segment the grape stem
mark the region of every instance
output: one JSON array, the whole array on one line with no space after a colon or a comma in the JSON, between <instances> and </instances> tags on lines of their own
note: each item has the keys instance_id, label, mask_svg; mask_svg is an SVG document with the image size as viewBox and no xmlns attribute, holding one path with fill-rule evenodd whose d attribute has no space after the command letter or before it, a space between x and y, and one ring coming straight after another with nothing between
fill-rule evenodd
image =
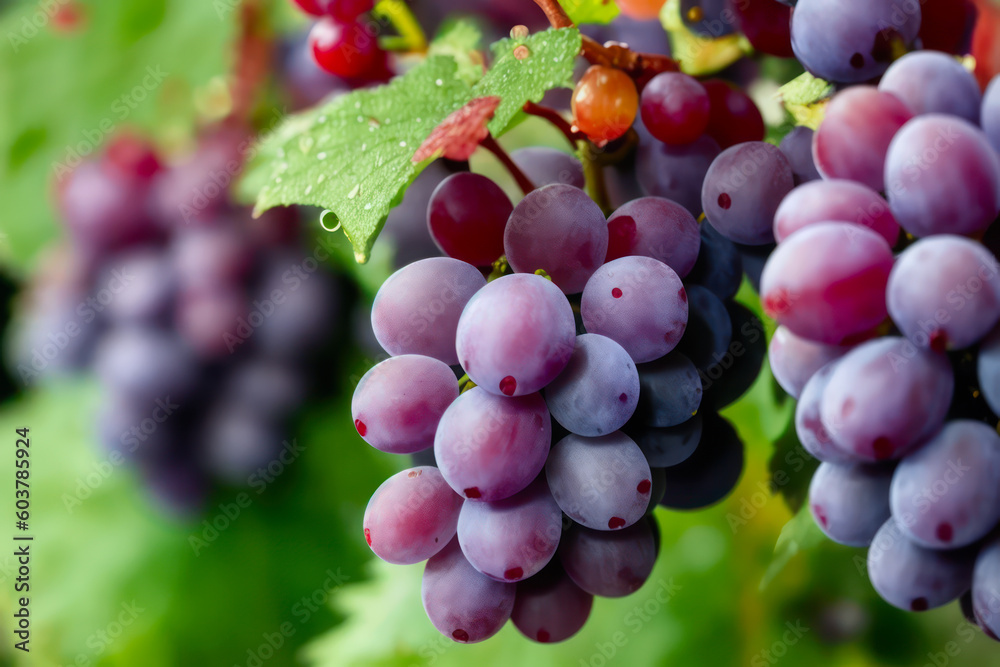
<instances>
[{"instance_id":1,"label":"grape stem","mask_svg":"<svg viewBox=\"0 0 1000 667\"><path fill-rule=\"evenodd\" d=\"M582 44L581 55L594 65L600 65L622 69L634 78L642 78L646 80L656 74L668 71L679 71L678 62L668 57L656 54L639 53L631 50L626 45L612 42L603 45L586 35L582 35ZM535 0L536 4L542 9L553 28L564 28L575 27L573 22L557 0Z\"/></svg>"},{"instance_id":2,"label":"grape stem","mask_svg":"<svg viewBox=\"0 0 1000 667\"><path fill-rule=\"evenodd\" d=\"M562 132L571 145L575 148L578 141L586 140L586 134L574 130L571 125L557 110L529 101L524 105L523 110L525 113L543 118L551 123Z\"/></svg>"},{"instance_id":3,"label":"grape stem","mask_svg":"<svg viewBox=\"0 0 1000 667\"><path fill-rule=\"evenodd\" d=\"M492 135L488 135L481 143L481 145L495 155L508 171L515 180L525 195L534 190L535 186L531 181L514 162L507 152L503 149Z\"/></svg>"},{"instance_id":4,"label":"grape stem","mask_svg":"<svg viewBox=\"0 0 1000 667\"><path fill-rule=\"evenodd\" d=\"M581 155L584 168L584 173L587 193L607 216L612 212L604 174L604 168L599 159L596 148L588 142L581 144L582 148Z\"/></svg>"},{"instance_id":5,"label":"grape stem","mask_svg":"<svg viewBox=\"0 0 1000 667\"><path fill-rule=\"evenodd\" d=\"M383 46L388 50L397 51L423 53L427 51L428 45L426 35L412 11L404 0L380 0L375 6L373 13L377 18L384 19L393 25L399 33L398 37L384 38Z\"/></svg>"}]
</instances>

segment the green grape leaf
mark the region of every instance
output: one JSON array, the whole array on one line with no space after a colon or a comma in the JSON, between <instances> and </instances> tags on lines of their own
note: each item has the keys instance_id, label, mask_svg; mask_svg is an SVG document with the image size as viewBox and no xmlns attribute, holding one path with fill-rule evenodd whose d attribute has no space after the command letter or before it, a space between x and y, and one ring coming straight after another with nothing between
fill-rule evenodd
<instances>
[{"instance_id":1,"label":"green grape leaf","mask_svg":"<svg viewBox=\"0 0 1000 667\"><path fill-rule=\"evenodd\" d=\"M449 56L455 59L459 66L458 77L470 86L474 85L483 77L485 64L483 54L479 51L482 34L480 29L473 22L462 20L457 20L445 24L429 47L428 55L433 56L438 55Z\"/></svg>"},{"instance_id":2,"label":"green grape leaf","mask_svg":"<svg viewBox=\"0 0 1000 667\"><path fill-rule=\"evenodd\" d=\"M807 506L803 506L797 513L782 529L775 546L773 559L765 572L760 585L760 590L766 589L796 555L802 551L814 548L823 542L826 538L817 526Z\"/></svg>"},{"instance_id":3,"label":"green grape leaf","mask_svg":"<svg viewBox=\"0 0 1000 667\"><path fill-rule=\"evenodd\" d=\"M776 440L774 453L768 463L771 487L775 493L781 495L792 512L799 512L808 495L808 489L812 476L819 464L802 446L796 434L793 418L781 436Z\"/></svg>"},{"instance_id":4,"label":"green grape leaf","mask_svg":"<svg viewBox=\"0 0 1000 667\"><path fill-rule=\"evenodd\" d=\"M798 124L817 129L822 121L825 114L825 108L835 89L833 85L806 72L779 88L779 94L787 111L793 116Z\"/></svg>"},{"instance_id":5,"label":"green grape leaf","mask_svg":"<svg viewBox=\"0 0 1000 667\"><path fill-rule=\"evenodd\" d=\"M619 15L620 11L616 3L612 0L559 0L559 3L576 25L587 24L608 24Z\"/></svg>"},{"instance_id":6,"label":"green grape leaf","mask_svg":"<svg viewBox=\"0 0 1000 667\"><path fill-rule=\"evenodd\" d=\"M581 40L578 29L574 28L541 32L521 40L505 39L493 45L494 66L471 88L462 76L460 63L452 56L434 55L385 86L350 93L304 115L291 117L261 149L269 175L258 197L256 213L277 205L306 204L330 209L349 238L358 262L366 262L390 209L399 202L405 189L428 163L413 164L412 158L419 147L448 116L473 99L494 96L502 100L487 127L497 137L514 121L527 101L539 101L548 89L569 85Z\"/></svg>"}]
</instances>

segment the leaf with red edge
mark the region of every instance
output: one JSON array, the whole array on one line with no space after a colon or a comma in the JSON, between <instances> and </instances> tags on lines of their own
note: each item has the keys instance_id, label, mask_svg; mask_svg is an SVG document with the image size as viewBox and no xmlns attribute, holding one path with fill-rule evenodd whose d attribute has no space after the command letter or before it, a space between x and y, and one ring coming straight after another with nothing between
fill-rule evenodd
<instances>
[{"instance_id":1,"label":"leaf with red edge","mask_svg":"<svg viewBox=\"0 0 1000 667\"><path fill-rule=\"evenodd\" d=\"M443 157L457 161L467 161L478 146L488 135L487 122L491 120L501 102L501 98L497 96L487 96L473 99L444 119L431 133L418 149L411 159L412 163L419 163L430 158Z\"/></svg>"}]
</instances>

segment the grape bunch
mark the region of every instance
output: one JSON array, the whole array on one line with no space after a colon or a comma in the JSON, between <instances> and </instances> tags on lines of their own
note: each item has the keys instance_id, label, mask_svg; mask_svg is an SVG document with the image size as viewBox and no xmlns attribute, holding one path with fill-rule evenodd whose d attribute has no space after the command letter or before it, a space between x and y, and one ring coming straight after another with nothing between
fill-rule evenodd
<instances>
[{"instance_id":1,"label":"grape bunch","mask_svg":"<svg viewBox=\"0 0 1000 667\"><path fill-rule=\"evenodd\" d=\"M747 186L724 192L706 180L704 201L709 218L750 205L734 222L743 234L772 235L779 242L763 268L759 291L765 313L780 325L770 343L769 358L774 377L797 402L794 426L803 448L821 462L811 482L809 508L820 529L835 542L868 549L867 572L874 588L890 605L919 612L962 598L974 621L993 639L1000 635L1000 442L997 430L1000 394L1000 268L997 258L1000 203L1000 78L982 94L972 74L947 52L917 49L890 63L838 61L836 52L815 50L842 30L825 11L835 3L800 0L793 15L792 34L797 53L807 66L838 81L857 82L882 74L878 85L850 85L834 95L811 142L811 154L821 178L766 194L750 177ZM865 12L847 13L839 2L835 14L861 49L883 3L864 2ZM910 43L917 35L918 22L902 22L891 39ZM797 22L818 21L823 17L823 29L797 42ZM768 168L765 175L772 185L777 170Z\"/></svg>"},{"instance_id":2,"label":"grape bunch","mask_svg":"<svg viewBox=\"0 0 1000 667\"><path fill-rule=\"evenodd\" d=\"M442 178L428 199L425 219L430 237L445 256L424 258L399 268L381 287L372 304L371 325L378 342L390 356L362 376L351 403L355 428L364 441L383 452L413 455L415 466L390 477L373 495L364 514L364 536L375 554L394 565L426 562L422 594L425 611L437 629L456 642L469 643L488 639L510 619L527 638L540 642L559 642L575 634L587 620L593 596L620 597L635 592L648 578L660 548L653 507L692 510L715 504L735 487L743 468L743 445L732 426L717 411L740 397L758 377L767 347L761 320L733 299L743 278L740 254L734 243L698 222L685 206L664 197L638 197L606 216L583 189L583 170L576 158L553 149L531 148L512 156L538 186L515 205L493 180L465 170Z\"/></svg>"},{"instance_id":3,"label":"grape bunch","mask_svg":"<svg viewBox=\"0 0 1000 667\"><path fill-rule=\"evenodd\" d=\"M251 141L245 130L223 126L204 135L193 154L167 165L147 142L131 134L120 135L98 156L82 163L58 182L58 203L71 244L50 258L49 266L28 297L27 322L20 334L18 370L24 383L55 371L80 371L90 367L96 374L104 394L96 425L98 438L107 448L104 459L116 465L128 460L137 466L155 497L173 511L198 510L213 481L238 485L273 482L275 460L287 464L299 454L288 432L289 420L305 400L315 374L323 367L322 346L336 334L343 287L319 261L325 251L306 244L295 209L275 210L254 221L249 210L230 201L228 186Z\"/></svg>"}]
</instances>

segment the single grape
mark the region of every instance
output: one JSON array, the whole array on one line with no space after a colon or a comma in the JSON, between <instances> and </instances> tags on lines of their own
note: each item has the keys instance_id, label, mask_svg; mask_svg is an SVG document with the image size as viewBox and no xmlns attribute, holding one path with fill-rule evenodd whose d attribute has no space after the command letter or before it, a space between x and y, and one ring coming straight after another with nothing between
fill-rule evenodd
<instances>
[{"instance_id":1,"label":"single grape","mask_svg":"<svg viewBox=\"0 0 1000 667\"><path fill-rule=\"evenodd\" d=\"M241 286L254 267L255 251L245 230L233 224L222 224L218 226L189 228L174 236L170 251L180 286L186 290L202 290Z\"/></svg>"},{"instance_id":2,"label":"single grape","mask_svg":"<svg viewBox=\"0 0 1000 667\"><path fill-rule=\"evenodd\" d=\"M878 85L879 90L891 93L899 99L916 115L932 113L948 114L963 118L974 124L979 124L982 95L974 75L958 61L947 54L935 51L922 50L908 53L892 64L886 71Z\"/></svg>"},{"instance_id":3,"label":"single grape","mask_svg":"<svg viewBox=\"0 0 1000 667\"><path fill-rule=\"evenodd\" d=\"M893 478L891 496L892 515L897 519L903 532L914 542L925 547L939 549L952 549L969 545L984 537L1000 522L1000 439L992 427L976 421L958 420L948 422L934 437L900 463Z\"/></svg>"},{"instance_id":4,"label":"single grape","mask_svg":"<svg viewBox=\"0 0 1000 667\"><path fill-rule=\"evenodd\" d=\"M578 188L568 185L550 185L532 191L515 207L509 219L504 235L504 248L509 265L518 273L530 273L543 269L565 294L581 293L589 277L602 263L607 253L608 241L608 228L606 219L600 209L587 194Z\"/></svg>"},{"instance_id":5,"label":"single grape","mask_svg":"<svg viewBox=\"0 0 1000 667\"><path fill-rule=\"evenodd\" d=\"M572 354L575 343L575 324L572 309L564 296L552 282L540 276L528 274L515 274L502 277L490 283L469 300L457 326L457 352L463 368L477 385L494 394L509 396L520 396L537 392L548 384L564 369Z\"/></svg>"},{"instance_id":6,"label":"single grape","mask_svg":"<svg viewBox=\"0 0 1000 667\"><path fill-rule=\"evenodd\" d=\"M660 358L675 348L684 333L688 317L687 295L680 279L670 266L649 257L630 256L611 261L599 268L588 281L581 300L581 314L586 331L606 336L620 344L637 364Z\"/></svg>"},{"instance_id":7,"label":"single grape","mask_svg":"<svg viewBox=\"0 0 1000 667\"><path fill-rule=\"evenodd\" d=\"M507 498L527 487L542 469L548 456L551 440L551 424L549 414L543 399L537 394L509 398L498 396L477 387L461 394L445 411L439 422L434 442L434 451L438 466L448 483L463 497L490 502Z\"/></svg>"},{"instance_id":8,"label":"single grape","mask_svg":"<svg viewBox=\"0 0 1000 667\"><path fill-rule=\"evenodd\" d=\"M379 63L380 52L376 38L358 21L340 21L330 17L324 17L314 24L309 36L309 42L313 57L318 65L331 74L341 77L360 77L374 70Z\"/></svg>"},{"instance_id":9,"label":"single grape","mask_svg":"<svg viewBox=\"0 0 1000 667\"><path fill-rule=\"evenodd\" d=\"M791 44L791 9L777 0L742 0L734 3L734 8L739 19L739 26L741 31L755 49L763 53L783 58L795 57Z\"/></svg>"},{"instance_id":10,"label":"single grape","mask_svg":"<svg viewBox=\"0 0 1000 667\"><path fill-rule=\"evenodd\" d=\"M687 421L696 414L701 404L703 391L702 382L698 370L690 360L680 352L674 352L660 360L638 366L640 382L640 396L633 422L646 426L660 428L672 427Z\"/></svg>"},{"instance_id":11,"label":"single grape","mask_svg":"<svg viewBox=\"0 0 1000 667\"><path fill-rule=\"evenodd\" d=\"M171 399L178 400L190 395L197 388L199 365L188 347L172 334L155 329L137 326L116 328L102 338L95 353L94 368L102 384L118 394L132 396L139 400Z\"/></svg>"},{"instance_id":12,"label":"single grape","mask_svg":"<svg viewBox=\"0 0 1000 667\"><path fill-rule=\"evenodd\" d=\"M583 189L585 185L584 173L582 164L574 155L549 147L538 146L517 149L511 153L511 159L524 173L532 183L539 187L555 184L564 184Z\"/></svg>"},{"instance_id":13,"label":"single grape","mask_svg":"<svg viewBox=\"0 0 1000 667\"><path fill-rule=\"evenodd\" d=\"M796 335L784 326L778 326L769 345L768 358L772 374L781 387L795 399L799 399L807 382L825 365L841 357L849 351L850 347L830 345L814 342Z\"/></svg>"},{"instance_id":14,"label":"single grape","mask_svg":"<svg viewBox=\"0 0 1000 667\"><path fill-rule=\"evenodd\" d=\"M590 437L608 434L621 428L633 414L639 399L640 384L635 364L626 350L613 340L601 335L588 333L577 336L574 352L566 368L545 390L546 403L553 417L570 432Z\"/></svg>"},{"instance_id":15,"label":"single grape","mask_svg":"<svg viewBox=\"0 0 1000 667\"><path fill-rule=\"evenodd\" d=\"M483 574L498 581L517 582L534 576L552 559L559 543L562 530L562 513L552 496L543 476L539 476L531 485L511 497L493 502L469 500L464 502L458 521L458 538L463 552L470 563Z\"/></svg>"},{"instance_id":16,"label":"single grape","mask_svg":"<svg viewBox=\"0 0 1000 667\"><path fill-rule=\"evenodd\" d=\"M664 469L666 480L666 491L660 504L665 507L678 510L690 510L703 508L716 504L729 495L738 484L744 465L744 446L735 430L727 420L716 413L705 413L701 441L692 455L681 463Z\"/></svg>"},{"instance_id":17,"label":"single grape","mask_svg":"<svg viewBox=\"0 0 1000 667\"><path fill-rule=\"evenodd\" d=\"M568 576L559 564L553 563L540 573L530 579L518 583L511 620L519 631L530 640L541 643L554 643L563 641L575 635L587 622L593 603L593 596L579 588Z\"/></svg>"},{"instance_id":18,"label":"single grape","mask_svg":"<svg viewBox=\"0 0 1000 667\"><path fill-rule=\"evenodd\" d=\"M678 348L690 359L701 375L703 382L709 379L706 375L707 371L723 362L730 353L732 341L733 323L725 303L707 288L696 285L687 287L689 304L689 317L687 333Z\"/></svg>"},{"instance_id":19,"label":"single grape","mask_svg":"<svg viewBox=\"0 0 1000 667\"><path fill-rule=\"evenodd\" d=\"M664 468L676 465L688 459L697 448L701 440L703 420L700 413L678 425L666 428L646 427L629 427L629 434L640 448L652 468Z\"/></svg>"},{"instance_id":20,"label":"single grape","mask_svg":"<svg viewBox=\"0 0 1000 667\"><path fill-rule=\"evenodd\" d=\"M756 381L760 374L767 351L766 333L763 323L754 313L739 303L729 302L724 305L731 321L731 341L724 355L715 359L710 365L701 372L703 387L702 406L719 410L735 402L747 392Z\"/></svg>"},{"instance_id":21,"label":"single grape","mask_svg":"<svg viewBox=\"0 0 1000 667\"><path fill-rule=\"evenodd\" d=\"M773 221L775 212L782 200L794 187L794 178L789 161L777 147L764 142L746 142L726 149L713 162L705 178L702 193L702 204L709 223L731 241L751 245L761 245L773 242Z\"/></svg>"},{"instance_id":22,"label":"single grape","mask_svg":"<svg viewBox=\"0 0 1000 667\"><path fill-rule=\"evenodd\" d=\"M981 130L960 118L939 114L926 114L913 119L900 130L889 147L885 165L885 182L890 207L898 222L905 230L918 237L941 233L970 234L986 229L995 219L1000 208L1000 159Z\"/></svg>"},{"instance_id":23,"label":"single grape","mask_svg":"<svg viewBox=\"0 0 1000 667\"><path fill-rule=\"evenodd\" d=\"M756 141L763 141L765 137L765 124L759 109L750 97L741 90L728 82L720 79L712 79L701 82L710 99L710 114L706 134L717 142L719 147L726 149L737 144Z\"/></svg>"},{"instance_id":24,"label":"single grape","mask_svg":"<svg viewBox=\"0 0 1000 667\"><path fill-rule=\"evenodd\" d=\"M645 194L672 200L687 208L692 215L697 217L702 213L701 198L702 183L713 161L720 152L719 145L710 136L703 136L690 144L678 146L672 146L656 141L641 142L637 154L637 175L639 184Z\"/></svg>"},{"instance_id":25,"label":"single grape","mask_svg":"<svg viewBox=\"0 0 1000 667\"><path fill-rule=\"evenodd\" d=\"M887 286L887 301L889 313L903 334L919 347L928 347L940 352L950 348L963 348L973 344L986 335L1000 319L1000 266L993 254L979 243L959 236L939 235L922 239L910 246L898 257Z\"/></svg>"},{"instance_id":26,"label":"single grape","mask_svg":"<svg viewBox=\"0 0 1000 667\"><path fill-rule=\"evenodd\" d=\"M797 187L786 196L776 211L774 219L774 236L779 243L796 231L814 223L831 221L850 222L865 226L882 236L891 247L896 245L899 234L899 226L892 214L888 204L878 193L866 186L856 182L842 179L830 179L811 182Z\"/></svg>"},{"instance_id":27,"label":"single grape","mask_svg":"<svg viewBox=\"0 0 1000 667\"><path fill-rule=\"evenodd\" d=\"M179 277L169 257L158 249L151 247L141 247L109 260L110 270L97 281L107 290L106 313L115 324L160 324L168 317L177 289ZM101 290L96 297L100 303L105 295Z\"/></svg>"},{"instance_id":28,"label":"single grape","mask_svg":"<svg viewBox=\"0 0 1000 667\"><path fill-rule=\"evenodd\" d=\"M417 355L402 355L384 360L365 373L356 387L352 400L352 416L356 429L363 439L375 448L390 453L407 454L433 447L439 421L445 411L459 395L458 386L453 371L444 363L434 358Z\"/></svg>"},{"instance_id":29,"label":"single grape","mask_svg":"<svg viewBox=\"0 0 1000 667\"><path fill-rule=\"evenodd\" d=\"M833 439L821 420L821 407L824 393L839 362L836 358L829 362L814 373L804 386L797 402L794 422L797 437L805 450L814 458L822 462L837 464L850 464L856 462L856 457L834 444Z\"/></svg>"},{"instance_id":30,"label":"single grape","mask_svg":"<svg viewBox=\"0 0 1000 667\"><path fill-rule=\"evenodd\" d=\"M625 134L634 122L639 104L639 96L633 81L623 70L601 65L593 65L586 71L577 84L572 97L572 111L576 127L596 143L601 145L618 138Z\"/></svg>"},{"instance_id":31,"label":"single grape","mask_svg":"<svg viewBox=\"0 0 1000 667\"><path fill-rule=\"evenodd\" d=\"M977 369L978 383L986 402L994 413L1000 413L1000 327L996 327L983 341L980 346L977 361Z\"/></svg>"},{"instance_id":32,"label":"single grape","mask_svg":"<svg viewBox=\"0 0 1000 667\"><path fill-rule=\"evenodd\" d=\"M489 266L504 253L504 230L513 208L507 196L499 186L485 176L468 172L452 174L439 184L431 197L427 212L427 223L432 237L439 248L449 256L476 266Z\"/></svg>"},{"instance_id":33,"label":"single grape","mask_svg":"<svg viewBox=\"0 0 1000 667\"><path fill-rule=\"evenodd\" d=\"M708 224L701 224L700 229L701 244L697 262L687 277L688 282L705 287L719 299L724 301L733 298L739 289L742 281L744 270L742 257L736 245Z\"/></svg>"},{"instance_id":34,"label":"single grape","mask_svg":"<svg viewBox=\"0 0 1000 667\"><path fill-rule=\"evenodd\" d=\"M917 445L920 439L933 433L943 422L954 392L954 377L947 357L914 347L906 338L886 337L864 343L852 350L840 360L823 394L821 406L821 420L836 446L855 459L869 462L898 459Z\"/></svg>"},{"instance_id":35,"label":"single grape","mask_svg":"<svg viewBox=\"0 0 1000 667\"><path fill-rule=\"evenodd\" d=\"M877 532L868 551L867 564L868 575L875 590L886 602L898 608L909 611L923 611L941 606L959 598L971 585L974 552L963 550L940 551L923 548L911 542L905 535L896 519L890 518Z\"/></svg>"},{"instance_id":36,"label":"single grape","mask_svg":"<svg viewBox=\"0 0 1000 667\"><path fill-rule=\"evenodd\" d=\"M809 489L809 507L814 520L827 537L840 544L857 547L867 547L883 524L890 518L889 492L893 474L893 466L860 464L852 465L840 465L822 462L813 476Z\"/></svg>"},{"instance_id":37,"label":"single grape","mask_svg":"<svg viewBox=\"0 0 1000 667\"><path fill-rule=\"evenodd\" d=\"M786 157L791 165L796 186L808 182L820 180L822 177L817 168L812 155L812 146L814 135L814 130L805 126L797 126L787 134L781 141L779 147Z\"/></svg>"},{"instance_id":38,"label":"single grape","mask_svg":"<svg viewBox=\"0 0 1000 667\"><path fill-rule=\"evenodd\" d=\"M857 83L871 80L885 71L898 47L908 47L915 42L921 22L920 6L915 2L902 8L896 0L800 0L795 6L791 20L791 37L793 51L804 67L818 77L830 81L845 83Z\"/></svg>"},{"instance_id":39,"label":"single grape","mask_svg":"<svg viewBox=\"0 0 1000 667\"><path fill-rule=\"evenodd\" d=\"M883 191L887 186L886 177L887 153L895 134L915 115L898 97L871 86L853 86L833 96L828 106L823 121L814 135L813 156L816 166L825 178L846 179L856 181L876 191Z\"/></svg>"},{"instance_id":40,"label":"single grape","mask_svg":"<svg viewBox=\"0 0 1000 667\"><path fill-rule=\"evenodd\" d=\"M984 546L976 558L972 582L972 603L976 621L986 634L995 640L1000 634L1000 538L994 538Z\"/></svg>"},{"instance_id":41,"label":"single grape","mask_svg":"<svg viewBox=\"0 0 1000 667\"><path fill-rule=\"evenodd\" d=\"M547 480L553 496L561 509L574 521L594 530L616 530L632 525L642 517L648 505L651 488L650 468L638 446L627 436L619 431L593 439L571 434L554 445L545 466Z\"/></svg>"},{"instance_id":42,"label":"single grape","mask_svg":"<svg viewBox=\"0 0 1000 667\"><path fill-rule=\"evenodd\" d=\"M981 126L995 151L1000 152L1000 74L991 80L983 96L981 111Z\"/></svg>"},{"instance_id":43,"label":"single grape","mask_svg":"<svg viewBox=\"0 0 1000 667\"><path fill-rule=\"evenodd\" d=\"M458 364L459 358L456 349L456 333L463 310L475 294L487 284L479 270L469 264L453 258L428 258L403 267L390 276L380 288L372 305L372 327L380 344L390 355L419 354L434 357L449 365Z\"/></svg>"},{"instance_id":44,"label":"single grape","mask_svg":"<svg viewBox=\"0 0 1000 667\"><path fill-rule=\"evenodd\" d=\"M423 574L421 597L426 614L438 631L443 635L459 643L474 643L486 640L498 632L510 617L514 605L516 585L508 583L502 583L489 578L477 571L464 556L456 538L428 561Z\"/></svg>"},{"instance_id":45,"label":"single grape","mask_svg":"<svg viewBox=\"0 0 1000 667\"><path fill-rule=\"evenodd\" d=\"M233 353L238 347L241 322L245 322L249 312L249 305L244 291L235 286L226 286L220 289L200 289L183 292L177 302L174 317L176 329L187 345L205 359L222 359Z\"/></svg>"},{"instance_id":46,"label":"single grape","mask_svg":"<svg viewBox=\"0 0 1000 667\"><path fill-rule=\"evenodd\" d=\"M702 135L708 126L710 106L709 96L704 87L695 78L679 72L664 72L653 77L641 92L641 112L643 124L656 139L669 144L689 144Z\"/></svg>"},{"instance_id":47,"label":"single grape","mask_svg":"<svg viewBox=\"0 0 1000 667\"><path fill-rule=\"evenodd\" d=\"M117 249L132 243L152 239L158 235L155 224L146 209L149 190L148 180L124 174L99 162L87 161L82 163L57 184L58 204L62 219L70 235L79 246L98 252L108 249Z\"/></svg>"},{"instance_id":48,"label":"single grape","mask_svg":"<svg viewBox=\"0 0 1000 667\"><path fill-rule=\"evenodd\" d=\"M701 244L698 224L689 211L675 202L659 197L642 197L631 201L620 207L608 218L609 240L606 262L630 255L646 256L658 260L673 269L680 278L686 276L695 265Z\"/></svg>"},{"instance_id":49,"label":"single grape","mask_svg":"<svg viewBox=\"0 0 1000 667\"><path fill-rule=\"evenodd\" d=\"M612 598L628 596L638 590L649 578L656 561L658 546L654 529L655 519L647 516L634 525L622 530L613 532L593 530L575 524L564 536L559 554L561 563L570 579L583 590L593 595Z\"/></svg>"},{"instance_id":50,"label":"single grape","mask_svg":"<svg viewBox=\"0 0 1000 667\"><path fill-rule=\"evenodd\" d=\"M761 280L761 301L766 314L798 335L813 341L831 344L843 344L875 327L886 318L885 289L893 262L892 252L885 240L873 231L857 225L840 223L815 223L789 236L779 245L766 264Z\"/></svg>"},{"instance_id":51,"label":"single grape","mask_svg":"<svg viewBox=\"0 0 1000 667\"><path fill-rule=\"evenodd\" d=\"M375 491L366 508L363 521L364 535L373 552L384 561L395 564L414 564L428 559L444 549L456 534L458 520L463 501L451 488L437 468L427 466L406 469L390 477Z\"/></svg>"}]
</instances>

